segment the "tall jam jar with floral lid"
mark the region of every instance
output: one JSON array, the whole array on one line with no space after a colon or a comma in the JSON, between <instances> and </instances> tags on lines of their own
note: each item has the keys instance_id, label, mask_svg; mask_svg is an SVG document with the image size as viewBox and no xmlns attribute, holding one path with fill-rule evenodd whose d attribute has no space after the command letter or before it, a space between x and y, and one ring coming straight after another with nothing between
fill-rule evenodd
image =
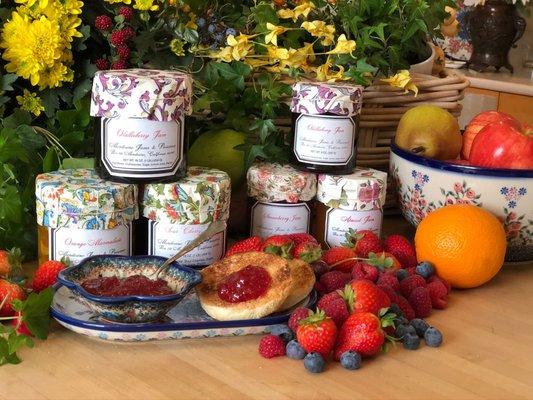
<instances>
[{"instance_id":1,"label":"tall jam jar with floral lid","mask_svg":"<svg viewBox=\"0 0 533 400\"><path fill-rule=\"evenodd\" d=\"M100 131L95 135L96 149L96 168L102 178L114 181L129 182L175 181L185 175L187 166L186 154L187 146L187 136L185 117L192 112L192 80L190 76L181 72L138 69L98 71L93 78L91 109L91 115L100 118Z\"/></svg>"},{"instance_id":2,"label":"tall jam jar with floral lid","mask_svg":"<svg viewBox=\"0 0 533 400\"><path fill-rule=\"evenodd\" d=\"M137 187L133 184L115 183L101 179L93 169L70 169L41 174L36 177L36 206L38 227L39 261L69 259L72 263L76 263L89 256L105 254L132 255L133 243L133 222L138 219Z\"/></svg>"},{"instance_id":3,"label":"tall jam jar with floral lid","mask_svg":"<svg viewBox=\"0 0 533 400\"><path fill-rule=\"evenodd\" d=\"M144 189L142 204L142 215L139 231L139 235L142 239L137 242L136 253L170 257L177 253L181 248L200 234L214 221L228 221L231 191L231 183L228 174L219 170L193 166L188 168L187 174L184 178L172 183L147 184ZM178 260L181 264L197 267L209 265L222 257L225 251L226 237L226 230L224 229L202 244Z\"/></svg>"},{"instance_id":4,"label":"tall jam jar with floral lid","mask_svg":"<svg viewBox=\"0 0 533 400\"><path fill-rule=\"evenodd\" d=\"M348 241L346 237L354 231L365 230L370 230L380 236L383 214L383 206L385 202L387 174L378 170L357 168L351 175L335 175L323 174L319 175L318 180L316 211L316 223L314 231L315 237L323 244L329 247L339 246Z\"/></svg>"},{"instance_id":5,"label":"tall jam jar with floral lid","mask_svg":"<svg viewBox=\"0 0 533 400\"><path fill-rule=\"evenodd\" d=\"M249 226L252 236L266 237L279 234L305 233L309 232L311 223L313 206L312 201L316 193L316 176L311 173L300 171L289 165L261 162L250 167L247 173Z\"/></svg>"},{"instance_id":6,"label":"tall jam jar with floral lid","mask_svg":"<svg viewBox=\"0 0 533 400\"><path fill-rule=\"evenodd\" d=\"M355 168L356 158L356 145L358 134L358 124L362 103L363 88L359 86L344 84L317 82L299 82L293 85L293 93L291 105L292 117L293 147L291 161L297 168L316 173L349 174Z\"/></svg>"}]
</instances>

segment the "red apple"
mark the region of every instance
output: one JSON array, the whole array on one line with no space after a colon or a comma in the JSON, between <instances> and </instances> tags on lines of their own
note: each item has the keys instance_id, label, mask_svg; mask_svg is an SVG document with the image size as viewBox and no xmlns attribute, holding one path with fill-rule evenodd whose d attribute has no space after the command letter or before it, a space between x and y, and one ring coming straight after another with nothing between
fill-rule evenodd
<instances>
[{"instance_id":1,"label":"red apple","mask_svg":"<svg viewBox=\"0 0 533 400\"><path fill-rule=\"evenodd\" d=\"M506 113L495 111L485 111L475 116L470 122L466 128L463 135L463 143L461 153L461 158L467 160L469 159L472 144L474 139L481 129L482 129L487 125L494 122L505 121L512 123L519 123L516 119Z\"/></svg>"},{"instance_id":2,"label":"red apple","mask_svg":"<svg viewBox=\"0 0 533 400\"><path fill-rule=\"evenodd\" d=\"M533 127L529 125L511 124L499 121L488 125L477 134L472 144L469 161L471 165L476 166L492 168L533 169Z\"/></svg>"}]
</instances>

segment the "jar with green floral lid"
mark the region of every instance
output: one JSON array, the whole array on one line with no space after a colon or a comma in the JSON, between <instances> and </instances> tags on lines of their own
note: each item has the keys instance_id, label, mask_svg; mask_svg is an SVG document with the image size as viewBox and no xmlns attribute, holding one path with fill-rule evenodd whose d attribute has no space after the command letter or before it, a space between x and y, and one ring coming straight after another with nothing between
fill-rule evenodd
<instances>
[{"instance_id":1,"label":"jar with green floral lid","mask_svg":"<svg viewBox=\"0 0 533 400\"><path fill-rule=\"evenodd\" d=\"M138 219L137 187L133 184L123 184L106 181L100 178L93 169L68 169L41 174L36 177L36 208L38 227L39 261L68 259L74 264L89 256L105 254L132 255L134 234L133 222Z\"/></svg>"},{"instance_id":2,"label":"jar with green floral lid","mask_svg":"<svg viewBox=\"0 0 533 400\"><path fill-rule=\"evenodd\" d=\"M317 200L316 205L316 223L314 227L314 236L324 245L328 247L339 246L347 242L347 238L353 231L370 230L380 236L383 214L383 206L385 202L387 174L378 170L358 168L348 175L336 175L322 174L318 176Z\"/></svg>"},{"instance_id":3,"label":"jar with green floral lid","mask_svg":"<svg viewBox=\"0 0 533 400\"><path fill-rule=\"evenodd\" d=\"M208 227L211 222L222 220L227 221L229 217L229 212L231 192L231 182L228 174L219 170L193 166L188 168L187 175L183 178L173 183L146 184L142 198L142 214L139 234L142 239L137 242L136 253L170 257L177 253L185 244L194 239ZM209 265L222 257L225 251L226 241L226 230L224 229L177 261L184 265L198 267Z\"/></svg>"},{"instance_id":4,"label":"jar with green floral lid","mask_svg":"<svg viewBox=\"0 0 533 400\"><path fill-rule=\"evenodd\" d=\"M311 173L300 171L289 165L274 163L260 162L251 166L247 173L248 201L248 217L251 235L263 238L280 234L306 233L310 231L313 207L312 203L316 193L316 176Z\"/></svg>"}]
</instances>

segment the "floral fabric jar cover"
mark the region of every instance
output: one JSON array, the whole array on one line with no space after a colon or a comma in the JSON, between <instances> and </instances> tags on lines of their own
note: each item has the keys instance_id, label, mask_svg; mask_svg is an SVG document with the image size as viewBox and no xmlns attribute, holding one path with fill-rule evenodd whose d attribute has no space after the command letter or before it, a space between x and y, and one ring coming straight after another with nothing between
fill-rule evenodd
<instances>
[{"instance_id":1,"label":"floral fabric jar cover","mask_svg":"<svg viewBox=\"0 0 533 400\"><path fill-rule=\"evenodd\" d=\"M36 205L37 221L40 227L40 240L47 244L46 248L39 247L40 253L48 252L48 259L58 260L67 256L71 262L76 263L89 256L103 254L132 255L132 222L138 218L137 189L136 185L115 183L103 180L91 169L74 169L57 171L38 175L36 179ZM46 237L41 238L41 233L46 233Z\"/></svg>"}]
</instances>

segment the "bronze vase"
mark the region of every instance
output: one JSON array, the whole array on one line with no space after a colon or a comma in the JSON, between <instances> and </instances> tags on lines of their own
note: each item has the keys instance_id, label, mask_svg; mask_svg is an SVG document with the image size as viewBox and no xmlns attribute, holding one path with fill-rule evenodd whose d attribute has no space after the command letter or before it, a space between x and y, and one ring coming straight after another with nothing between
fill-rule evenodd
<instances>
[{"instance_id":1,"label":"bronze vase","mask_svg":"<svg viewBox=\"0 0 533 400\"><path fill-rule=\"evenodd\" d=\"M513 68L509 61L508 56L511 47L516 47L515 43L521 38L524 33L526 25L525 19L519 16L518 12L514 4L507 3L505 0L487 0L485 4L476 6L465 18L466 27L469 33L473 47L473 51L471 57L466 66L470 68L481 72L490 67L494 67L498 71L503 67L507 68L512 74Z\"/></svg>"}]
</instances>

